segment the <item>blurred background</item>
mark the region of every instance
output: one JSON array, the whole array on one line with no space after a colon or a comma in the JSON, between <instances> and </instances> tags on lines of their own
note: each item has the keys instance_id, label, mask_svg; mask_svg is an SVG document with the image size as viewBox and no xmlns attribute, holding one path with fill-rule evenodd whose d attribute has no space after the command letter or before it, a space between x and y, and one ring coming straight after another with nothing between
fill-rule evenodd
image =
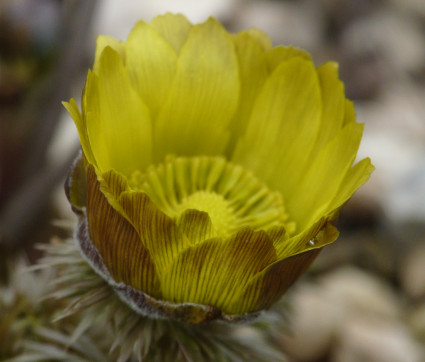
<instances>
[{"instance_id":1,"label":"blurred background","mask_svg":"<svg viewBox=\"0 0 425 362\"><path fill-rule=\"evenodd\" d=\"M167 11L184 13L193 23L203 21L210 15L217 17L232 33L255 26L269 34L274 44L292 45L309 50L318 66L329 59L339 62L341 79L345 82L347 96L355 102L358 121L365 123L365 132L358 158L370 156L376 168L369 182L361 188L345 207L339 219L340 237L332 246L325 248L309 272L287 295L291 308L291 331L282 333L278 342L291 361L393 361L420 362L425 360L425 2L421 0L203 0L128 0L121 2L114 0L0 0L0 280L0 336L7 333L8 324L3 322L1 309L24 291L16 289L15 267L23 258L29 263L36 261L41 252L33 247L38 243L47 243L54 237L69 237L75 219L65 198L63 184L69 166L79 149L78 139L74 124L61 105L61 101L74 97L79 100L87 72L92 63L96 36L103 33L124 40L137 19L148 20Z\"/></svg>"}]
</instances>

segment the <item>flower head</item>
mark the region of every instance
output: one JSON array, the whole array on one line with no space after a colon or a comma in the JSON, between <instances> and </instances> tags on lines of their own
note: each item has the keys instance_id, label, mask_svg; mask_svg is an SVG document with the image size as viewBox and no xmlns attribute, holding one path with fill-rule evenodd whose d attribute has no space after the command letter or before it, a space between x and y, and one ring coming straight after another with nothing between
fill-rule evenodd
<instances>
[{"instance_id":1,"label":"flower head","mask_svg":"<svg viewBox=\"0 0 425 362\"><path fill-rule=\"evenodd\" d=\"M353 165L364 127L356 122L352 103L346 99L335 62L316 68L307 52L290 47L272 47L269 38L258 30L251 30L231 35L213 18L193 26L184 16L167 14L156 18L149 24L139 21L124 43L102 35L98 38L94 65L87 78L80 112L74 100L64 104L78 127L83 154L75 164L69 177L68 194L75 211L81 215L76 237L86 258L124 300L140 312L172 317L193 323L214 319L236 320L270 307L305 270L324 246L334 241L339 234L331 222L340 208L369 176L373 168L368 158Z\"/></svg>"}]
</instances>

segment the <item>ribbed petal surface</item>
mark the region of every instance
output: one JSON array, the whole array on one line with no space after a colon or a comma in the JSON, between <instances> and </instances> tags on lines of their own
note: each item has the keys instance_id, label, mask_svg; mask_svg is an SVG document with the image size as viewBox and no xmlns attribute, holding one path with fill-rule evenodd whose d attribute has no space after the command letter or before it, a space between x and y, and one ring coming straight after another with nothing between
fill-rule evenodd
<instances>
[{"instance_id":1,"label":"ribbed petal surface","mask_svg":"<svg viewBox=\"0 0 425 362\"><path fill-rule=\"evenodd\" d=\"M119 54L109 47L105 47L100 58L98 74L93 72L89 74L85 90L85 97L86 125L91 148L99 168L103 171L114 169L126 175L130 175L134 169L147 166L151 161L152 153L152 134L150 112L136 91L132 86Z\"/></svg>"},{"instance_id":2,"label":"ribbed petal surface","mask_svg":"<svg viewBox=\"0 0 425 362\"><path fill-rule=\"evenodd\" d=\"M277 67L266 81L255 102L248 124L246 133L239 141L233 157L233 161L253 170L255 174L262 175L262 179L271 187L280 191L285 197L291 193L301 171L304 167L314 143L320 124L321 111L320 92L317 75L312 63L300 58L296 57L282 63ZM276 172L277 169L285 172Z\"/></svg>"},{"instance_id":3,"label":"ribbed petal surface","mask_svg":"<svg viewBox=\"0 0 425 362\"><path fill-rule=\"evenodd\" d=\"M222 153L228 141L228 127L238 104L240 83L237 60L231 37L216 20L210 19L206 23L192 27L186 42L181 49L177 63L177 69L167 100L162 107L158 117L155 133L155 158L157 162L162 161L167 154L172 153L182 155L197 155L201 154L214 155Z\"/></svg>"},{"instance_id":4,"label":"ribbed petal surface","mask_svg":"<svg viewBox=\"0 0 425 362\"><path fill-rule=\"evenodd\" d=\"M97 179L96 173L93 167L89 166L87 173L87 211L89 228L91 240L101 255L106 266L116 282L123 282L154 296L159 294L159 286L154 264L151 258L150 253L141 241L139 236L131 224L118 212L109 204L105 196L100 190L100 185Z\"/></svg>"},{"instance_id":5,"label":"ribbed petal surface","mask_svg":"<svg viewBox=\"0 0 425 362\"><path fill-rule=\"evenodd\" d=\"M176 70L177 62L177 55L172 46L150 26L143 21L139 21L131 32L126 43L126 67L131 79L142 98L151 111L151 115L156 115L161 107L167 99L169 91L171 87Z\"/></svg>"},{"instance_id":6,"label":"ribbed petal surface","mask_svg":"<svg viewBox=\"0 0 425 362\"><path fill-rule=\"evenodd\" d=\"M67 195L80 220L77 239L85 256L97 255L92 265L112 286L122 299L142 313L153 311L159 315L197 323L214 319L237 320L271 306L308 267L323 247L335 240L339 233L331 224L342 206L368 178L374 167L368 158L354 164L364 125L356 123L353 103L345 98L344 87L338 76L338 64L329 61L316 69L309 53L293 47L272 47L270 37L258 30L250 30L231 35L213 17L201 24L192 25L184 16L168 14L154 18L150 24L143 21L137 23L124 42L105 36L98 37L93 70L88 74L80 112L74 98L64 105L76 123L82 146L84 163L80 161L74 165L67 182Z\"/></svg>"},{"instance_id":7,"label":"ribbed petal surface","mask_svg":"<svg viewBox=\"0 0 425 362\"><path fill-rule=\"evenodd\" d=\"M168 13L167 14L160 16L155 17L152 21L150 25L153 29L165 39L174 49L178 55L183 45L186 41L190 31L192 25L184 16L179 14L175 15Z\"/></svg>"},{"instance_id":8,"label":"ribbed petal surface","mask_svg":"<svg viewBox=\"0 0 425 362\"><path fill-rule=\"evenodd\" d=\"M314 227L316 230L313 229L303 235L302 239L296 244L298 247L294 248L283 256L277 258L279 260L271 264L251 278L240 295L237 295L235 299L239 301L238 309L239 313L244 313L255 310L260 310L268 308L279 299L282 295L305 271L314 260L323 246L334 241L338 235L338 231L329 224L324 226L318 234L317 231L318 227L322 222ZM314 237L314 244L310 244L311 237ZM308 251L301 252L303 249Z\"/></svg>"},{"instance_id":9,"label":"ribbed petal surface","mask_svg":"<svg viewBox=\"0 0 425 362\"><path fill-rule=\"evenodd\" d=\"M233 314L239 314L241 301L237 296L246 285L249 279L276 260L276 254L273 245L265 232L254 232L250 230L243 230L227 240L211 239L182 251L167 270L162 281L164 297L168 300L175 302L188 301L203 304L216 306L226 313Z\"/></svg>"}]
</instances>

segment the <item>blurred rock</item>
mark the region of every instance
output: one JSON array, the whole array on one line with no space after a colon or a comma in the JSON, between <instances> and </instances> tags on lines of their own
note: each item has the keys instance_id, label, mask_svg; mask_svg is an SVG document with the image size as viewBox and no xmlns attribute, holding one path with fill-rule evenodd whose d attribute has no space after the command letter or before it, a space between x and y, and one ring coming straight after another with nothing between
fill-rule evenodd
<instances>
[{"instance_id":1,"label":"blurred rock","mask_svg":"<svg viewBox=\"0 0 425 362\"><path fill-rule=\"evenodd\" d=\"M394 79L393 83L389 84L377 102L361 103L356 103L357 118L359 122L366 122L365 132L359 151L359 158L370 156L376 168L370 180L363 189L374 188L374 193L392 221L397 222L408 220L425 220L425 204L419 195L425 195L425 160L425 126L423 116L425 112L425 104L423 100L424 88L404 79L398 81Z\"/></svg>"},{"instance_id":2,"label":"blurred rock","mask_svg":"<svg viewBox=\"0 0 425 362\"><path fill-rule=\"evenodd\" d=\"M350 336L354 336L363 325L357 326L354 322L370 323L371 327L381 328L384 324L389 332L377 341L390 344L401 324L402 305L398 297L386 283L373 275L351 267L342 267L319 278L316 284L305 284L295 288L290 301L293 308L291 321L292 334L282 336L283 348L288 355L298 361L316 361L326 357L336 340L341 350L336 350L334 361L390 361L383 350L381 355L383 359L363 359L351 349ZM398 351L409 350L410 355L416 355L416 349L409 345L416 346L415 341L404 332L400 332L402 339L399 344L393 347ZM367 356L375 356L375 350L367 345L363 345L364 340L359 338L353 342L368 352ZM354 359L340 359L351 354Z\"/></svg>"},{"instance_id":3,"label":"blurred rock","mask_svg":"<svg viewBox=\"0 0 425 362\"><path fill-rule=\"evenodd\" d=\"M94 21L92 38L94 43L96 37L100 34L104 34L112 36L118 39L125 39L130 31L138 20L143 19L149 21L154 17L168 12L184 14L191 21L195 23L206 20L210 16L214 16L218 18L222 21L226 21L233 13L239 0L208 0L204 1L188 0L172 1L174 0L127 0L124 7L122 3L115 0L104 0L99 2L98 7L98 12Z\"/></svg>"},{"instance_id":4,"label":"blurred rock","mask_svg":"<svg viewBox=\"0 0 425 362\"><path fill-rule=\"evenodd\" d=\"M326 355L335 332L336 327L343 313L341 305L335 304L332 298L327 295L319 285L305 284L295 287L295 291L292 296L291 303L293 307L289 322L292 333L282 335L282 343L284 351L292 358L298 361L309 361L318 360Z\"/></svg>"},{"instance_id":5,"label":"blurred rock","mask_svg":"<svg viewBox=\"0 0 425 362\"><path fill-rule=\"evenodd\" d=\"M320 4L324 8L328 16L336 25L340 25L334 30L340 30L340 28L346 26L350 22L354 20L367 14L376 9L379 4L379 0L358 0L354 2L351 0L319 0Z\"/></svg>"},{"instance_id":6,"label":"blurred rock","mask_svg":"<svg viewBox=\"0 0 425 362\"><path fill-rule=\"evenodd\" d=\"M425 246L424 242L422 242L410 249L402 259L400 268L399 269L399 277L403 288L410 298L414 299L425 298Z\"/></svg>"},{"instance_id":7,"label":"blurred rock","mask_svg":"<svg viewBox=\"0 0 425 362\"><path fill-rule=\"evenodd\" d=\"M306 49L312 52L323 43L324 27L323 10L314 2L298 1L300 2L268 1L250 1L239 7L238 11L235 15L231 28L235 31L239 31L248 28L256 27L265 32L271 37L274 45L292 45Z\"/></svg>"},{"instance_id":8,"label":"blurred rock","mask_svg":"<svg viewBox=\"0 0 425 362\"><path fill-rule=\"evenodd\" d=\"M400 323L380 321L363 317L361 318L352 318L346 320L339 334L337 345L332 354L330 360L333 362L356 362L360 361L377 362L421 362L425 356L422 347L416 342L412 338L408 330Z\"/></svg>"},{"instance_id":9,"label":"blurred rock","mask_svg":"<svg viewBox=\"0 0 425 362\"><path fill-rule=\"evenodd\" d=\"M423 198L417 196L421 195L425 195L425 149L412 156L412 160L417 160L417 163L413 165L402 175L402 179L391 187L384 201L384 206L392 218L397 221L416 221L420 222L425 220L425 204Z\"/></svg>"},{"instance_id":10,"label":"blurred rock","mask_svg":"<svg viewBox=\"0 0 425 362\"><path fill-rule=\"evenodd\" d=\"M391 8L382 6L353 20L341 30L340 47L341 77L346 83L348 96L353 99L375 99L388 82L400 82L400 77L406 77L410 74L420 74L425 62L425 54L424 37L420 22L413 21L412 17L397 12Z\"/></svg>"},{"instance_id":11,"label":"blurred rock","mask_svg":"<svg viewBox=\"0 0 425 362\"><path fill-rule=\"evenodd\" d=\"M381 222L383 215L383 211L381 207L377 202L361 192L356 192L353 196L344 206L340 213L338 220L338 226L345 230L353 231L364 230L376 230Z\"/></svg>"},{"instance_id":12,"label":"blurred rock","mask_svg":"<svg viewBox=\"0 0 425 362\"><path fill-rule=\"evenodd\" d=\"M357 49L350 48L342 50L339 60L340 64L340 75L346 86L346 94L349 99L356 100L372 100L378 97L382 89L384 82L384 73L378 56L372 51L357 52Z\"/></svg>"},{"instance_id":13,"label":"blurred rock","mask_svg":"<svg viewBox=\"0 0 425 362\"><path fill-rule=\"evenodd\" d=\"M344 310L344 314L345 318L351 316L355 317L360 315L369 317L373 319L378 318L382 318L388 320L396 320L400 315L401 305L399 300L395 293L384 281L373 275L352 267L344 267L320 277L319 282L327 296L333 299L334 303L340 305Z\"/></svg>"},{"instance_id":14,"label":"blurred rock","mask_svg":"<svg viewBox=\"0 0 425 362\"><path fill-rule=\"evenodd\" d=\"M390 0L391 4L392 2L396 8L401 11L408 12L412 15L416 16L425 17L425 2L422 0Z\"/></svg>"},{"instance_id":15,"label":"blurred rock","mask_svg":"<svg viewBox=\"0 0 425 362\"><path fill-rule=\"evenodd\" d=\"M408 324L412 331L425 348L425 300L422 304L410 311L408 318Z\"/></svg>"},{"instance_id":16,"label":"blurred rock","mask_svg":"<svg viewBox=\"0 0 425 362\"><path fill-rule=\"evenodd\" d=\"M341 229L341 235L338 241L326 247L321 253L310 269L310 273L314 273L316 275L348 265L355 265L372 273L388 279L393 280L397 277L396 268L400 255L400 251L405 245L400 245L400 240L391 233L392 230L384 229L351 231Z\"/></svg>"},{"instance_id":17,"label":"blurred rock","mask_svg":"<svg viewBox=\"0 0 425 362\"><path fill-rule=\"evenodd\" d=\"M405 16L391 9L382 8L381 10L373 12L361 18L350 24L343 34L342 43L344 46L357 54L366 54L372 52L376 54L382 58L381 66L390 68L385 70L389 73L413 71L423 66L425 59L424 37L422 29L419 22L414 22L411 17Z\"/></svg>"}]
</instances>

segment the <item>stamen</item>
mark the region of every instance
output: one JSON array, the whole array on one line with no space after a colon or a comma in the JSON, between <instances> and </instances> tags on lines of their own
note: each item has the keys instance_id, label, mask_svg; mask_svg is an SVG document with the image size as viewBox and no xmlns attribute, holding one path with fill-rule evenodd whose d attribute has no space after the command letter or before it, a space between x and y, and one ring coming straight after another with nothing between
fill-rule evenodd
<instances>
[{"instance_id":1,"label":"stamen","mask_svg":"<svg viewBox=\"0 0 425 362\"><path fill-rule=\"evenodd\" d=\"M294 223L289 221L284 206L282 197L280 193L271 191L254 177L251 172L238 165L231 164L221 157L211 157L205 156L189 158L168 156L163 164L151 167L143 174L139 171L134 172L129 183L132 190L146 192L163 212L177 220L185 210L194 209L208 213L215 230L218 236L226 236L243 227L249 227L255 230L266 230L273 226L282 225L286 227L289 234L295 231Z\"/></svg>"}]
</instances>

